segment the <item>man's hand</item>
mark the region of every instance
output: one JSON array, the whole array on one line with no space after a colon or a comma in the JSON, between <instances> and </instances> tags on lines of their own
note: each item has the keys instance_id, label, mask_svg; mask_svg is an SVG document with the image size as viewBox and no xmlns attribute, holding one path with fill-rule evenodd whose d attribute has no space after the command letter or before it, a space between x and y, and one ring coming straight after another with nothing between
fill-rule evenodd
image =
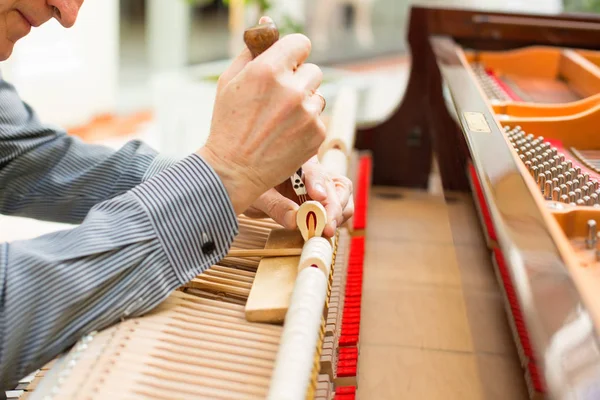
<instances>
[{"instance_id":1,"label":"man's hand","mask_svg":"<svg viewBox=\"0 0 600 400\"><path fill-rule=\"evenodd\" d=\"M316 65L304 63L310 53L311 43L304 35L294 34L282 38L254 60L247 47L219 79L210 135L205 146L197 152L215 171L225 186L237 214L242 213L262 194L289 178L299 167L314 155L325 138L326 128L319 117L324 107L323 98L315 92L322 82L322 72Z\"/></svg>"},{"instance_id":2,"label":"man's hand","mask_svg":"<svg viewBox=\"0 0 600 400\"><path fill-rule=\"evenodd\" d=\"M324 236L331 237L335 234L336 228L340 226L354 214L353 191L352 183L347 177L330 174L314 158L303 166L306 187L310 199L321 203L327 211L328 221L324 231ZM297 203L298 199L288 178L286 181L275 188L267 191L260 196L244 214L252 218L261 218L270 217L288 229L296 229L296 214L299 207Z\"/></svg>"}]
</instances>

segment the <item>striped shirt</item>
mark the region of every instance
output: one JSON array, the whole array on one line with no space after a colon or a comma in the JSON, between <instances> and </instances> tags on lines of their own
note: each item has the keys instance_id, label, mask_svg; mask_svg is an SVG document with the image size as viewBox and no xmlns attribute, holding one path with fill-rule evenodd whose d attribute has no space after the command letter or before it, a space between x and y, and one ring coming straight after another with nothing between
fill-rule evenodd
<instances>
[{"instance_id":1,"label":"striped shirt","mask_svg":"<svg viewBox=\"0 0 600 400\"><path fill-rule=\"evenodd\" d=\"M0 243L0 392L14 388L18 380L47 363L74 344L81 336L106 327L124 318L143 314L155 307L175 289L193 278L225 256L238 230L237 219L225 188L213 170L196 154L177 162L161 157L141 142L133 141L116 151L101 146L85 144L62 131L42 125L33 110L21 100L12 86L0 78L0 214L30 217L45 220L78 224L75 228L54 233L30 240Z\"/></svg>"}]
</instances>

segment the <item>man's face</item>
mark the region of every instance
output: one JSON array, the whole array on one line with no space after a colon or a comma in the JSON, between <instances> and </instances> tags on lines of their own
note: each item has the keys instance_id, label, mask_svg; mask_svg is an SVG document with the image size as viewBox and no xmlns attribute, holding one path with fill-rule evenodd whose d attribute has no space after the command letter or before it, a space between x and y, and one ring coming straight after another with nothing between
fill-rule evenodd
<instances>
[{"instance_id":1,"label":"man's face","mask_svg":"<svg viewBox=\"0 0 600 400\"><path fill-rule=\"evenodd\" d=\"M0 0L0 62L8 59L13 50L14 44L20 39L29 33L32 27L38 27L52 18L56 18L63 26L67 28L73 26L77 17L78 12L84 0Z\"/></svg>"}]
</instances>

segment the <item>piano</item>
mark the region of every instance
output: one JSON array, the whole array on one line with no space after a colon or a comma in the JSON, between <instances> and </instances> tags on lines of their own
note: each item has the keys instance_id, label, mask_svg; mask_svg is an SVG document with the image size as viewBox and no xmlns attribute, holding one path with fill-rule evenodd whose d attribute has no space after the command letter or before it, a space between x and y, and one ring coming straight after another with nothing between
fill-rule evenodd
<instances>
[{"instance_id":1,"label":"piano","mask_svg":"<svg viewBox=\"0 0 600 400\"><path fill-rule=\"evenodd\" d=\"M600 218L600 15L529 15L424 7L412 7L408 35L412 61L409 81L403 101L385 122L358 131L357 148L371 151L374 159L373 184L426 188L433 158L437 159L444 190L470 192L474 200L498 281L505 298L506 312L531 398L574 399L600 399L600 239L597 229Z\"/></svg>"}]
</instances>

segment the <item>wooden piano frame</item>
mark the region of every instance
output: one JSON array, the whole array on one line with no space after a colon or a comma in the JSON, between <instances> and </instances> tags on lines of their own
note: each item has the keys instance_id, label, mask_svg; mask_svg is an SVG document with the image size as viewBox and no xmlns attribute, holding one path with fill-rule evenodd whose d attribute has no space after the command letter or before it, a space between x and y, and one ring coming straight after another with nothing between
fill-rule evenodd
<instances>
[{"instance_id":1,"label":"wooden piano frame","mask_svg":"<svg viewBox=\"0 0 600 400\"><path fill-rule=\"evenodd\" d=\"M371 151L374 159L373 184L380 185L426 188L434 155L438 163L445 191L468 191L473 187L466 172L471 168L494 231L494 239L488 243L496 262L504 263L513 283L518 303L533 346L537 365L545 385L543 392L550 398L600 398L600 347L598 332L600 317L592 303L600 304L600 293L593 293L568 273L571 262L558 226L547 210L543 199L521 162L515 155L493 113L493 109L477 82L472 70L465 66L463 49L480 50L506 50L535 45L554 46L595 50L600 49L600 16L578 15L543 16L420 7L412 7L408 34L412 63L409 83L403 101L389 119L377 126L361 130L357 136L357 148ZM444 96L444 89L449 94L454 112L450 112ZM584 336L576 326L589 326ZM586 355L576 360L575 353Z\"/></svg>"}]
</instances>

